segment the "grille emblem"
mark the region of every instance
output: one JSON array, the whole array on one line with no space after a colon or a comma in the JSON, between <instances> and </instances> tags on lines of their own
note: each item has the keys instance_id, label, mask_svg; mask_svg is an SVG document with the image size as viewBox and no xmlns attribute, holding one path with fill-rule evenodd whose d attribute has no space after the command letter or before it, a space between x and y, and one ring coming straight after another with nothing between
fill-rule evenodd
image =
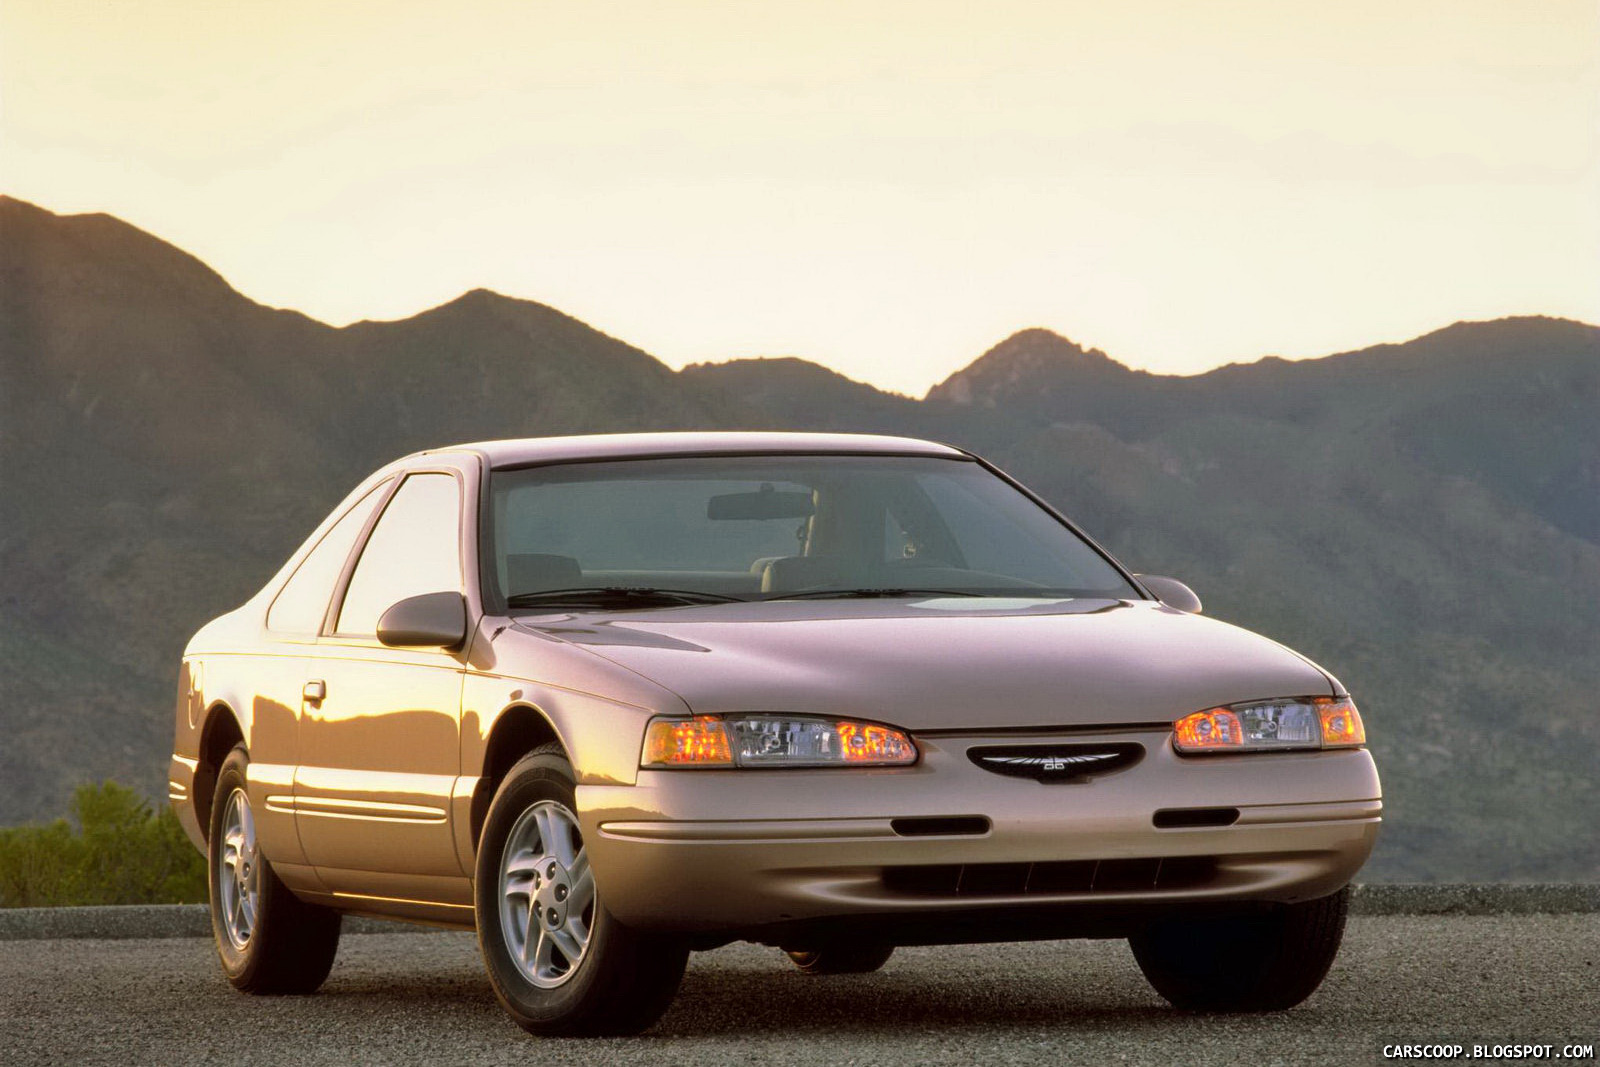
<instances>
[{"instance_id":1,"label":"grille emblem","mask_svg":"<svg viewBox=\"0 0 1600 1067\"><path fill-rule=\"evenodd\" d=\"M968 756L977 766L994 773L1052 783L1084 781L1092 776L1114 772L1131 766L1143 757L1143 746L1133 743L1110 743L1106 744L1068 744L985 747L969 749Z\"/></svg>"}]
</instances>

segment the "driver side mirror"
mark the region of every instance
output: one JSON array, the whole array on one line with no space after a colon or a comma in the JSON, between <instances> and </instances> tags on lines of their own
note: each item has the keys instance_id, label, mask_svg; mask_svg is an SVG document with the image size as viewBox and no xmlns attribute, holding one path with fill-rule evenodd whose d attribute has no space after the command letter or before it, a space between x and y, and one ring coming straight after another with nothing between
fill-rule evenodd
<instances>
[{"instance_id":1,"label":"driver side mirror","mask_svg":"<svg viewBox=\"0 0 1600 1067\"><path fill-rule=\"evenodd\" d=\"M1135 574L1136 578L1163 603L1179 611L1196 614L1202 612L1202 603L1196 593L1184 583L1174 578L1157 575Z\"/></svg>"},{"instance_id":2,"label":"driver side mirror","mask_svg":"<svg viewBox=\"0 0 1600 1067\"><path fill-rule=\"evenodd\" d=\"M376 636L387 647L456 649L465 641L467 634L467 616L465 598L458 592L439 592L414 596L399 601L384 612L377 625Z\"/></svg>"}]
</instances>

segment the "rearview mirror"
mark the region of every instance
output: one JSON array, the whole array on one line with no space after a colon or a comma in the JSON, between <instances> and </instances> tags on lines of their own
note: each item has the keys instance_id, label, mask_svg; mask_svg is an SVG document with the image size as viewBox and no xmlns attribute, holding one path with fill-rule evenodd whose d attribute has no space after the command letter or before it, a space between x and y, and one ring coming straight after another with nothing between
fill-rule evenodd
<instances>
[{"instance_id":1,"label":"rearview mirror","mask_svg":"<svg viewBox=\"0 0 1600 1067\"><path fill-rule=\"evenodd\" d=\"M1196 593L1184 583L1174 578L1164 576L1137 574L1136 578L1163 603L1180 611L1197 614L1202 612L1202 603Z\"/></svg>"},{"instance_id":2,"label":"rearview mirror","mask_svg":"<svg viewBox=\"0 0 1600 1067\"><path fill-rule=\"evenodd\" d=\"M467 615L464 597L459 592L439 592L414 596L401 600L385 611L378 622L376 634L380 642L390 647L458 648L466 639Z\"/></svg>"},{"instance_id":3,"label":"rearview mirror","mask_svg":"<svg viewBox=\"0 0 1600 1067\"><path fill-rule=\"evenodd\" d=\"M712 520L766 520L810 517L814 512L812 493L804 491L778 491L766 483L759 491L716 495L708 500L707 517Z\"/></svg>"}]
</instances>

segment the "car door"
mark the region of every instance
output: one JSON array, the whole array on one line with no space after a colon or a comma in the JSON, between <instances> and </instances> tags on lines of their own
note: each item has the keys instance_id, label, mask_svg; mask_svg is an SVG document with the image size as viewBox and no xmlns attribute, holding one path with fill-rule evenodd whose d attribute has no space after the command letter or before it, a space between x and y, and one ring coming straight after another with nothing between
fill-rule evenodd
<instances>
[{"instance_id":1,"label":"car door","mask_svg":"<svg viewBox=\"0 0 1600 1067\"><path fill-rule=\"evenodd\" d=\"M265 618L268 655L239 657L250 678L249 691L253 693L249 783L259 842L279 875L294 888L321 889L304 855L295 821L293 800L294 778L299 760L299 722L308 661L320 636L334 592L360 539L394 485L391 477L354 496L355 502L330 516L324 533L316 537L270 605Z\"/></svg>"},{"instance_id":2,"label":"car door","mask_svg":"<svg viewBox=\"0 0 1600 1067\"><path fill-rule=\"evenodd\" d=\"M308 661L299 724L299 760L293 785L296 822L305 855L328 890L343 895L470 904L470 890L454 846L450 800L459 772L459 726L464 654L439 649L389 648L376 639L377 620L393 604L412 595L465 589L462 548L469 486L465 470L445 466L409 471L382 510L349 570Z\"/></svg>"}]
</instances>

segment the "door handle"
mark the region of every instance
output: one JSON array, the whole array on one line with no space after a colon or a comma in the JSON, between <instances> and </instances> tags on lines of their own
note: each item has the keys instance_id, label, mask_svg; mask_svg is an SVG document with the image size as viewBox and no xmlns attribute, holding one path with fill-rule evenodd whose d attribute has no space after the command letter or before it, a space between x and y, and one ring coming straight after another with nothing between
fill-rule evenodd
<instances>
[{"instance_id":1,"label":"door handle","mask_svg":"<svg viewBox=\"0 0 1600 1067\"><path fill-rule=\"evenodd\" d=\"M303 698L307 703L318 704L326 698L326 686L323 680L313 680L305 683L303 687Z\"/></svg>"}]
</instances>

